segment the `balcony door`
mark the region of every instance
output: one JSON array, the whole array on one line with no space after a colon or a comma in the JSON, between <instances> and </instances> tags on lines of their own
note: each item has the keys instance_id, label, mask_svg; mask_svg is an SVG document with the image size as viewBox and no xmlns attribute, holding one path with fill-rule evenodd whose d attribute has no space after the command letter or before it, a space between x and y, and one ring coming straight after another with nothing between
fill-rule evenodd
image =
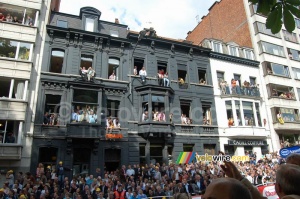
<instances>
[{"instance_id":1,"label":"balcony door","mask_svg":"<svg viewBox=\"0 0 300 199\"><path fill-rule=\"evenodd\" d=\"M105 163L106 171L114 171L122 165L120 165L121 163L120 164L121 156L121 149L105 149Z\"/></svg>"}]
</instances>

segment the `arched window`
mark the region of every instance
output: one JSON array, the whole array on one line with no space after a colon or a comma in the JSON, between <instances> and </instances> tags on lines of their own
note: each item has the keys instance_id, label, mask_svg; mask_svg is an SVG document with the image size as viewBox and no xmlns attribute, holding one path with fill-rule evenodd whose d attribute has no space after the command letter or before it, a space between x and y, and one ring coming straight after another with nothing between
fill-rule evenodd
<instances>
[{"instance_id":1,"label":"arched window","mask_svg":"<svg viewBox=\"0 0 300 199\"><path fill-rule=\"evenodd\" d=\"M63 50L52 50L51 55L50 71L48 72L58 73L62 73L63 64L64 58L64 54L65 54Z\"/></svg>"},{"instance_id":2,"label":"arched window","mask_svg":"<svg viewBox=\"0 0 300 199\"><path fill-rule=\"evenodd\" d=\"M81 64L80 66L82 69L85 68L85 70L88 70L88 68L93 66L93 57L92 55L82 54L81 55Z\"/></svg>"},{"instance_id":3,"label":"arched window","mask_svg":"<svg viewBox=\"0 0 300 199\"><path fill-rule=\"evenodd\" d=\"M108 65L108 75L109 79L117 80L118 78L118 74L119 76L118 71L119 71L118 69L120 65L120 62L118 58L109 58ZM114 72L115 78L112 78L112 75Z\"/></svg>"}]
</instances>

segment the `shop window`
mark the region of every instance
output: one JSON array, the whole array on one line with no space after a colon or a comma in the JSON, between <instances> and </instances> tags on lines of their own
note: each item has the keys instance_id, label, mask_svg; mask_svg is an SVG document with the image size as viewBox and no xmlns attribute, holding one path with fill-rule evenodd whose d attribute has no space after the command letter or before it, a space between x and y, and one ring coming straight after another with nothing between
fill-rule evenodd
<instances>
[{"instance_id":1,"label":"shop window","mask_svg":"<svg viewBox=\"0 0 300 199\"><path fill-rule=\"evenodd\" d=\"M293 67L292 69L294 74L294 78L298 80L300 80L300 69L296 68Z\"/></svg>"},{"instance_id":2,"label":"shop window","mask_svg":"<svg viewBox=\"0 0 300 199\"><path fill-rule=\"evenodd\" d=\"M7 39L0 39L0 57L4 57L9 58L23 60L30 60L32 45L32 44L27 43L23 42L19 42Z\"/></svg>"},{"instance_id":3,"label":"shop window","mask_svg":"<svg viewBox=\"0 0 300 199\"><path fill-rule=\"evenodd\" d=\"M150 144L150 159L151 163L162 163L163 159L163 147L162 145L158 145Z\"/></svg>"},{"instance_id":4,"label":"shop window","mask_svg":"<svg viewBox=\"0 0 300 199\"><path fill-rule=\"evenodd\" d=\"M17 143L17 139L19 128L20 121L12 121L0 120L0 143Z\"/></svg>"},{"instance_id":5,"label":"shop window","mask_svg":"<svg viewBox=\"0 0 300 199\"><path fill-rule=\"evenodd\" d=\"M244 117L244 121L246 126L252 126L256 125L254 123L254 119L253 104L252 102L245 102L243 101L242 103L243 107Z\"/></svg>"},{"instance_id":6,"label":"shop window","mask_svg":"<svg viewBox=\"0 0 300 199\"><path fill-rule=\"evenodd\" d=\"M81 57L81 62L80 67L84 70L88 70L90 66L91 68L93 65L93 56L91 55L82 54Z\"/></svg>"},{"instance_id":7,"label":"shop window","mask_svg":"<svg viewBox=\"0 0 300 199\"><path fill-rule=\"evenodd\" d=\"M262 41L260 42L259 43L260 49L260 53L266 53L278 56L285 57L285 55L283 47L281 46L266 42Z\"/></svg>"},{"instance_id":8,"label":"shop window","mask_svg":"<svg viewBox=\"0 0 300 199\"><path fill-rule=\"evenodd\" d=\"M215 155L215 153L216 145L214 144L204 144L204 153L210 155Z\"/></svg>"},{"instance_id":9,"label":"shop window","mask_svg":"<svg viewBox=\"0 0 300 199\"><path fill-rule=\"evenodd\" d=\"M65 55L64 51L60 50L52 50L51 57L51 61L50 72L57 73L62 73L63 64L64 60L64 55Z\"/></svg>"},{"instance_id":10,"label":"shop window","mask_svg":"<svg viewBox=\"0 0 300 199\"><path fill-rule=\"evenodd\" d=\"M119 59L114 58L110 58L108 62L108 78L112 80L116 80L118 79L118 75L120 63Z\"/></svg>"},{"instance_id":11,"label":"shop window","mask_svg":"<svg viewBox=\"0 0 300 199\"><path fill-rule=\"evenodd\" d=\"M57 26L60 27L64 28L68 28L68 22L66 21L61 20L57 20Z\"/></svg>"},{"instance_id":12,"label":"shop window","mask_svg":"<svg viewBox=\"0 0 300 199\"><path fill-rule=\"evenodd\" d=\"M26 96L23 95L26 94L27 88L27 87L24 80L11 79L7 79L3 78L1 80L0 78L0 83L1 87L0 92L0 98L17 99L24 99L25 101Z\"/></svg>"},{"instance_id":13,"label":"shop window","mask_svg":"<svg viewBox=\"0 0 300 199\"><path fill-rule=\"evenodd\" d=\"M137 68L137 74L139 74L139 72L144 66L144 59L138 58L134 58L134 66L138 67ZM133 72L132 73L133 75Z\"/></svg>"},{"instance_id":14,"label":"shop window","mask_svg":"<svg viewBox=\"0 0 300 199\"><path fill-rule=\"evenodd\" d=\"M289 71L288 66L286 66L274 63L267 62L263 62L262 64L265 76L266 75L276 75L280 76L289 77ZM300 75L299 76L300 78Z\"/></svg>"},{"instance_id":15,"label":"shop window","mask_svg":"<svg viewBox=\"0 0 300 199\"><path fill-rule=\"evenodd\" d=\"M94 32L94 30L95 20L90 18L86 18L85 21L85 30L87 31Z\"/></svg>"},{"instance_id":16,"label":"shop window","mask_svg":"<svg viewBox=\"0 0 300 199\"><path fill-rule=\"evenodd\" d=\"M206 85L207 83L206 70L204 70L198 69L198 73L199 83L200 84Z\"/></svg>"},{"instance_id":17,"label":"shop window","mask_svg":"<svg viewBox=\"0 0 300 199\"><path fill-rule=\"evenodd\" d=\"M234 146L230 145L224 145L225 153L227 155L233 156L235 153L235 151Z\"/></svg>"},{"instance_id":18,"label":"shop window","mask_svg":"<svg viewBox=\"0 0 300 199\"><path fill-rule=\"evenodd\" d=\"M107 100L107 117L117 118L118 117L119 111L120 101L114 100Z\"/></svg>"},{"instance_id":19,"label":"shop window","mask_svg":"<svg viewBox=\"0 0 300 199\"><path fill-rule=\"evenodd\" d=\"M97 123L97 109L99 104L98 103L98 91L83 89L74 89L73 100L72 104L73 106L72 120L73 122L84 123Z\"/></svg>"},{"instance_id":20,"label":"shop window","mask_svg":"<svg viewBox=\"0 0 300 199\"><path fill-rule=\"evenodd\" d=\"M59 114L61 98L61 95L56 95L46 94L45 113L46 112L48 112L50 114Z\"/></svg>"},{"instance_id":21,"label":"shop window","mask_svg":"<svg viewBox=\"0 0 300 199\"><path fill-rule=\"evenodd\" d=\"M193 144L183 144L183 152L193 152L194 146Z\"/></svg>"},{"instance_id":22,"label":"shop window","mask_svg":"<svg viewBox=\"0 0 300 199\"><path fill-rule=\"evenodd\" d=\"M212 125L212 121L211 106L209 105L202 105L203 117L203 125Z\"/></svg>"},{"instance_id":23,"label":"shop window","mask_svg":"<svg viewBox=\"0 0 300 199\"><path fill-rule=\"evenodd\" d=\"M242 124L241 117L241 110L240 101L237 101L236 99L235 104L235 109L237 117L237 121L235 121L235 124L239 126L243 125Z\"/></svg>"}]
</instances>

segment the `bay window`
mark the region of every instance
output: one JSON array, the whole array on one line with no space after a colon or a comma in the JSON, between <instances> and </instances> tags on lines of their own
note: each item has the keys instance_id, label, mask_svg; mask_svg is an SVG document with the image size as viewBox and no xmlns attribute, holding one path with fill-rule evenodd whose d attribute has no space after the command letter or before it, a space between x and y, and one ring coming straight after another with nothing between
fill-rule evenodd
<instances>
[{"instance_id":1,"label":"bay window","mask_svg":"<svg viewBox=\"0 0 300 199\"><path fill-rule=\"evenodd\" d=\"M293 60L295 60L300 61L300 51L295 50L293 49L287 48L289 58Z\"/></svg>"},{"instance_id":2,"label":"bay window","mask_svg":"<svg viewBox=\"0 0 300 199\"><path fill-rule=\"evenodd\" d=\"M296 68L292 68L294 74L294 78L298 80L300 80L300 69Z\"/></svg>"},{"instance_id":3,"label":"bay window","mask_svg":"<svg viewBox=\"0 0 300 199\"><path fill-rule=\"evenodd\" d=\"M277 97L284 99L295 99L295 95L293 87L284 86L280 85L272 84L268 84L267 86L267 90L269 95L269 97L275 98L273 97L279 98Z\"/></svg>"},{"instance_id":4,"label":"bay window","mask_svg":"<svg viewBox=\"0 0 300 199\"><path fill-rule=\"evenodd\" d=\"M240 101L236 100L235 103L235 110L237 118L237 121L235 123L237 126L241 126L242 125L241 114L241 110Z\"/></svg>"},{"instance_id":5,"label":"bay window","mask_svg":"<svg viewBox=\"0 0 300 199\"><path fill-rule=\"evenodd\" d=\"M96 90L92 90L81 88L78 88L74 89L72 105L73 107L71 118L72 118L72 122L83 123L96 123L98 122L97 113L98 105L99 107L98 100L98 91Z\"/></svg>"},{"instance_id":6,"label":"bay window","mask_svg":"<svg viewBox=\"0 0 300 199\"><path fill-rule=\"evenodd\" d=\"M284 35L284 39L287 41L288 41L292 42L297 43L297 38L296 33L291 33L285 30L282 30Z\"/></svg>"},{"instance_id":7,"label":"bay window","mask_svg":"<svg viewBox=\"0 0 300 199\"><path fill-rule=\"evenodd\" d=\"M247 102L243 101L242 103L244 115L244 121L246 126L252 126L256 125L254 123L254 116L253 103L251 102Z\"/></svg>"},{"instance_id":8,"label":"bay window","mask_svg":"<svg viewBox=\"0 0 300 199\"><path fill-rule=\"evenodd\" d=\"M265 24L260 22L255 22L254 25L255 33L258 34L256 33L261 33L276 37L280 38L281 37L280 33L273 34L270 29L267 29Z\"/></svg>"},{"instance_id":9,"label":"bay window","mask_svg":"<svg viewBox=\"0 0 300 199\"><path fill-rule=\"evenodd\" d=\"M166 114L165 96L161 95L147 94L146 95L142 95L142 122L154 121L155 122L166 122L168 117Z\"/></svg>"},{"instance_id":10,"label":"bay window","mask_svg":"<svg viewBox=\"0 0 300 199\"><path fill-rule=\"evenodd\" d=\"M287 108L279 107L273 107L275 108L271 108L271 109L273 120L274 123L280 122L278 120L279 115L278 117L279 112L280 113L282 118L284 121L285 122L299 122L299 113L298 109Z\"/></svg>"},{"instance_id":11,"label":"bay window","mask_svg":"<svg viewBox=\"0 0 300 199\"><path fill-rule=\"evenodd\" d=\"M0 57L12 58L13 59L24 60L28 61L31 60L31 57L33 45L29 43L15 41L7 39L1 38L0 39Z\"/></svg>"}]
</instances>

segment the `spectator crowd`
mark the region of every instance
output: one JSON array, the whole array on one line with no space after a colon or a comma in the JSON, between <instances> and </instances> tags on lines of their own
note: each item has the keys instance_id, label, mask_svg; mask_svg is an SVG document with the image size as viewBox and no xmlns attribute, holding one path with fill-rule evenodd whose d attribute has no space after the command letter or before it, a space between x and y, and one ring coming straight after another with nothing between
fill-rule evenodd
<instances>
[{"instance_id":1,"label":"spectator crowd","mask_svg":"<svg viewBox=\"0 0 300 199\"><path fill-rule=\"evenodd\" d=\"M0 198L27 199L48 199L52 198L59 199L67 198L82 199L96 199L100 198L123 199L138 199L156 197L172 197L177 194L185 194L189 196L203 194L211 183L217 179L225 177L225 172L220 162L195 162L188 164L159 164L159 163L140 166L139 164L124 166L114 171L101 171L98 167L94 173L86 174L76 175L71 178L66 177L66 170L72 170L65 167L61 161L57 167L45 166L41 163L37 166L36 173L28 173L24 174L21 172L15 173L10 169L6 175L6 181L0 191ZM243 177L247 179L253 186L262 185L276 182L276 172L281 164L285 161L276 153L269 153L260 158L253 154L246 153L250 158L250 162L239 162L233 163Z\"/></svg>"}]
</instances>

